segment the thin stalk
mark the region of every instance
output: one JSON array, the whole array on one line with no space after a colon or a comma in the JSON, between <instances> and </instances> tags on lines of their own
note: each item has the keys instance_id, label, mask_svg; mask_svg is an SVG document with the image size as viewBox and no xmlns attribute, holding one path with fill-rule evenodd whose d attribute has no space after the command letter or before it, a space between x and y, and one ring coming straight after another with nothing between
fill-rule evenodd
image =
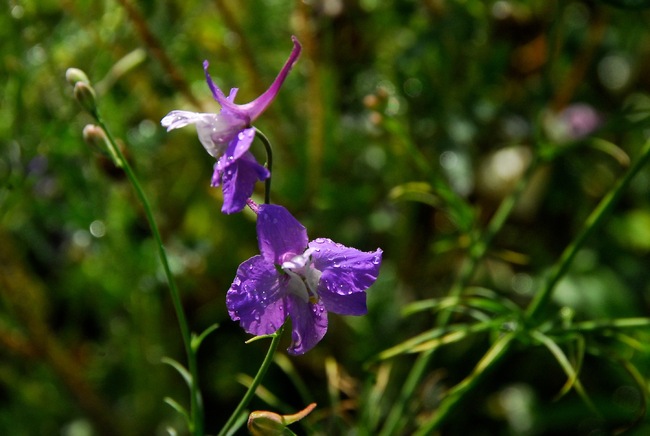
<instances>
[{"instance_id":1,"label":"thin stalk","mask_svg":"<svg viewBox=\"0 0 650 436\"><path fill-rule=\"evenodd\" d=\"M257 388L260 384L268 369L272 363L274 355L278 347L284 327L283 326L271 335L272 340L266 355L256 375L244 396L226 423L218 434L218 436L225 436L237 420L254 396Z\"/></svg>"},{"instance_id":2,"label":"thin stalk","mask_svg":"<svg viewBox=\"0 0 650 436\"><path fill-rule=\"evenodd\" d=\"M482 234L471 246L469 255L464 261L457 277L449 293L449 297L459 297L471 280L480 262L485 255L494 237L501 229L517 203L520 197L538 166L538 162L535 158L531 163L523 177L519 180L513 191L503 200ZM395 401L380 435L385 436L396 434L400 423L405 417L404 410L421 380L434 354L435 348L419 355L405 381L399 396ZM437 325L443 327L448 324L452 313L451 311L442 311L437 320Z\"/></svg>"},{"instance_id":3,"label":"thin stalk","mask_svg":"<svg viewBox=\"0 0 650 436\"><path fill-rule=\"evenodd\" d=\"M600 330L643 329L650 328L650 318L617 318L619 319L607 320L590 320L576 323L564 328L552 331L553 334L574 333L581 333L592 332Z\"/></svg>"},{"instance_id":4,"label":"thin stalk","mask_svg":"<svg viewBox=\"0 0 650 436\"><path fill-rule=\"evenodd\" d=\"M527 309L526 314L528 319L533 320L538 317L541 312L547 305L552 295L553 290L559 281L566 273L571 265L576 254L586 241L602 223L604 219L619 199L632 180L640 170L650 159L650 140L643 145L640 156L626 174L621 178L601 201L587 219L584 224L579 234L563 252L558 261L553 268L550 275L544 284L544 286L536 295Z\"/></svg>"},{"instance_id":5,"label":"thin stalk","mask_svg":"<svg viewBox=\"0 0 650 436\"><path fill-rule=\"evenodd\" d=\"M266 166L270 173L271 173L270 177L266 179L265 184L265 195L264 200L265 204L270 204L271 181L272 175L272 165L273 161L272 156L272 148L269 140L259 129L255 128L255 132L257 137L261 140L266 150L267 158Z\"/></svg>"},{"instance_id":6,"label":"thin stalk","mask_svg":"<svg viewBox=\"0 0 650 436\"><path fill-rule=\"evenodd\" d=\"M602 200L587 219L580 233L572 243L565 249L541 291L537 294L526 311L525 316L528 321L536 321L536 318L547 306L555 286L563 275L567 272L575 255L585 242L588 237L598 228L634 177L650 159L650 140L644 144L639 158L623 177L614 186ZM481 360L471 375L453 388L441 403L435 415L418 430L418 435L430 434L434 429L438 428L459 405L465 393L473 388L506 354L516 336L512 333L504 336L496 342ZM641 327L644 323L637 319L631 319L626 321L620 320L620 326L633 325L637 324ZM582 327L590 327L588 323Z\"/></svg>"},{"instance_id":7,"label":"thin stalk","mask_svg":"<svg viewBox=\"0 0 650 436\"><path fill-rule=\"evenodd\" d=\"M191 345L191 334L182 305L179 291L172 274L159 229L155 221L150 204L134 172L118 146L112 135L98 112L96 110L93 114L101 128L105 133L111 149L111 154L119 160L115 163L124 171L135 190L136 194L142 205L153 235L168 284L172 301L176 314L188 362L189 372L191 377L190 390L190 416L191 420L189 424L191 434L195 436L202 436L204 432L203 407L201 395L198 385L198 373L196 355Z\"/></svg>"}]
</instances>

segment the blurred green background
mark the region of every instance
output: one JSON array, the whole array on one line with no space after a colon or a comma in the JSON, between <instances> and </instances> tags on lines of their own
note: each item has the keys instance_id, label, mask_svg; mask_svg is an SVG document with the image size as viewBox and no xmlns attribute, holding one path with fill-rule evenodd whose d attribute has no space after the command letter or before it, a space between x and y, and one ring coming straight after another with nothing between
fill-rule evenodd
<instances>
[{"instance_id":1,"label":"blurred green background","mask_svg":"<svg viewBox=\"0 0 650 436\"><path fill-rule=\"evenodd\" d=\"M330 315L330 332L312 352L289 360L319 408L302 434L373 434L360 411L382 372L367 362L382 351L432 326L430 313L405 318L400 311L409 302L446 295L476 231L481 230L534 157L545 156L513 214L496 237L472 282L525 306L548 269L650 136L650 13L640 1L315 0L303 1L168 0L164 1L7 0L0 15L0 433L13 435L166 434L168 426L186 432L180 417L162 399L169 395L184 404L188 391L177 373L159 362L164 355L183 361L181 338L147 222L130 185L105 155L82 142L81 131L92 119L80 109L64 76L68 66L84 69L97 90L100 110L135 168L154 207L193 332L219 322L220 328L204 342L199 358L208 432L216 432L244 393L237 374L254 374L266 350L264 341L244 345L249 336L228 318L224 298L239 263L257 253L253 214L221 215L221 191L209 187L214 162L201 146L192 127L168 133L158 123L171 109L218 112L204 79L201 62L208 58L213 79L223 89L239 87L238 103L252 100L270 84L290 52L292 33L303 43L303 53L274 103L256 125L275 145L272 201L286 206L308 229L311 239L322 236L367 251L382 247L385 256L379 280L368 292L369 315L357 319ZM645 392L650 366L647 334L630 334L627 348L618 340L590 342L581 373L585 388L605 416L596 419L572 392L557 400L566 378L555 359L543 348L521 346L467 401L461 412L444 425L443 434L608 434L636 423L637 435L645 432ZM650 292L650 169L645 169L634 181L608 221L587 244L556 291L550 318L572 317L581 320L648 316ZM433 410L445 390L465 377L484 352L491 338L485 333L442 349L409 406L411 432L419 415ZM306 406L289 374L275 365L263 383L291 412ZM394 400L413 356L393 358L390 379L380 390L380 417ZM257 142L253 150L263 161L263 149ZM272 408L257 399L252 408Z\"/></svg>"}]
</instances>

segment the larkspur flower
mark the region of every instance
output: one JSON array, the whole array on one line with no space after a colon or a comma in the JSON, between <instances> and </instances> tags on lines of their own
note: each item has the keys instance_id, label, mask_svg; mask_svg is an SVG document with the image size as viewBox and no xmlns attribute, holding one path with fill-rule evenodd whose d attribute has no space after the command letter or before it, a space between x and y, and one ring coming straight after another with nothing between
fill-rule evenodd
<instances>
[{"instance_id":1,"label":"larkspur flower","mask_svg":"<svg viewBox=\"0 0 650 436\"><path fill-rule=\"evenodd\" d=\"M251 125L273 101L300 53L302 47L296 38L292 37L294 47L287 61L270 87L261 95L251 102L241 105L233 103L238 89L233 87L227 97L212 80L208 72L208 61L204 61L205 76L214 98L222 106L218 114L206 113L198 113L174 109L161 120L161 124L169 131L192 124L196 126L199 139L208 153L216 159L211 185L215 187L222 186L224 201L222 212L229 214L241 211L245 206L246 200L252 195L256 181L264 181L271 176L268 169L258 163L249 149L255 136L255 130Z\"/></svg>"},{"instance_id":2,"label":"larkspur flower","mask_svg":"<svg viewBox=\"0 0 650 436\"><path fill-rule=\"evenodd\" d=\"M349 248L325 238L319 238L309 242L306 230L283 206L265 204L259 206L252 204L252 208L257 212L257 231L260 253L241 264L226 297L228 310L232 319L239 322L246 331L254 335L263 335L275 333L285 322L288 316L292 320L292 343L288 350L289 354L303 354L315 346L326 334L328 323L328 312L346 315L362 315L367 313L365 290L374 283L378 275L382 257L382 249L371 252L363 252L354 248Z\"/></svg>"}]
</instances>

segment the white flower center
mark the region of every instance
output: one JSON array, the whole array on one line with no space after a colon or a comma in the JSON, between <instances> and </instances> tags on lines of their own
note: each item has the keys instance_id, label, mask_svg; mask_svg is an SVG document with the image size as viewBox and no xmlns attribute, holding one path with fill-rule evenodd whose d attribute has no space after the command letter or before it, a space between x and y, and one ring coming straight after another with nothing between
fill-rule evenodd
<instances>
[{"instance_id":1,"label":"white flower center","mask_svg":"<svg viewBox=\"0 0 650 436\"><path fill-rule=\"evenodd\" d=\"M306 302L315 303L319 300L317 289L322 272L314 267L311 256L313 249L308 249L301 255L296 255L289 260L282 263L281 268L289 276L288 291L298 296Z\"/></svg>"}]
</instances>

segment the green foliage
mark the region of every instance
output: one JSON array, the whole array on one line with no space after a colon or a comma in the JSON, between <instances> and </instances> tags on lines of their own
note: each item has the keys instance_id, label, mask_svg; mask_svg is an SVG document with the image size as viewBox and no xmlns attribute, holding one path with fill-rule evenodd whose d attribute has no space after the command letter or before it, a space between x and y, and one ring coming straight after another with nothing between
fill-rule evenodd
<instances>
[{"instance_id":1,"label":"green foliage","mask_svg":"<svg viewBox=\"0 0 650 436\"><path fill-rule=\"evenodd\" d=\"M270 83L291 47L291 33L305 45L303 55L270 109L256 124L275 146L272 201L287 206L308 229L311 238L325 237L366 250L382 247L385 256L378 282L368 291L369 315L360 318L329 316L330 328L323 342L303 357L288 358L280 351L250 407L290 414L316 401L318 408L291 428L298 434L424 434L435 427L446 434L543 434L633 431L647 433L650 302L650 168L644 168L650 122L649 12L642 1L330 1L260 1L66 2L25 0L5 3L0 23L0 251L0 432L10 434L166 434L168 428L185 435L193 412L183 379L162 362L171 365L193 387L184 345L197 357L207 433L217 434L243 396L266 353L267 339L244 344L249 338L227 315L224 298L239 263L257 253L253 214L221 215L221 191L209 187L213 161L189 128L167 134L158 122L171 109L218 111L203 77L202 60L209 59L213 78L222 88L239 87L238 102L251 101ZM122 170L114 165L121 152L134 170L152 207L192 334L183 337L144 208ZM95 90L84 102L97 105L120 150L87 145L81 136L85 125L96 122L77 102L64 74L70 66L84 70ZM599 113L597 128L581 137L567 125L562 111L580 102ZM263 156L263 147L255 142L253 152Z\"/></svg>"}]
</instances>

